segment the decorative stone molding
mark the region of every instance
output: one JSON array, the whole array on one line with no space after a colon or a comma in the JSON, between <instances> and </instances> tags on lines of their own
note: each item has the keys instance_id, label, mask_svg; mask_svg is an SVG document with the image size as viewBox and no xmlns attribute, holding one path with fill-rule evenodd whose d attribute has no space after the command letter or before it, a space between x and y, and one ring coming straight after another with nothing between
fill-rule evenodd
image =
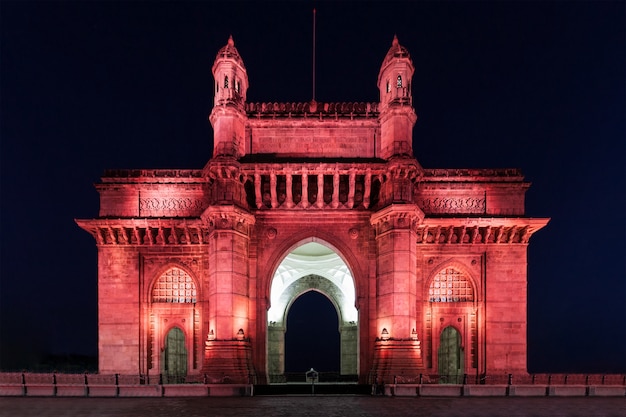
<instances>
[{"instance_id":1,"label":"decorative stone molding","mask_svg":"<svg viewBox=\"0 0 626 417\"><path fill-rule=\"evenodd\" d=\"M486 201L485 197L469 197L446 197L442 198L436 197L435 198L421 197L417 199L418 206L427 214L444 214L448 213L459 214L482 214L486 213Z\"/></svg>"},{"instance_id":2,"label":"decorative stone molding","mask_svg":"<svg viewBox=\"0 0 626 417\"><path fill-rule=\"evenodd\" d=\"M491 182L500 180L501 181L522 181L523 177L521 170L513 168L511 169L424 169L423 171L424 179L428 181L479 181L482 179L487 179Z\"/></svg>"},{"instance_id":3,"label":"decorative stone molding","mask_svg":"<svg viewBox=\"0 0 626 417\"><path fill-rule=\"evenodd\" d=\"M203 174L203 170L182 169L178 170L170 169L154 169L150 170L144 169L109 169L104 171L102 179L102 183L113 182L130 182L134 183L138 182L157 183L171 183L169 182L182 183L191 182L193 183L202 182Z\"/></svg>"},{"instance_id":4,"label":"decorative stone molding","mask_svg":"<svg viewBox=\"0 0 626 417\"><path fill-rule=\"evenodd\" d=\"M78 225L92 234L98 245L198 245L206 243L208 239L208 231L205 226L200 220L156 219L130 219L104 220L77 220Z\"/></svg>"},{"instance_id":5,"label":"decorative stone molding","mask_svg":"<svg viewBox=\"0 0 626 417\"><path fill-rule=\"evenodd\" d=\"M248 235L250 234L251 228L255 223L255 217L246 211L235 206L209 206L201 216L201 218L206 228L209 233L215 230L233 230Z\"/></svg>"},{"instance_id":6,"label":"decorative stone molding","mask_svg":"<svg viewBox=\"0 0 626 417\"><path fill-rule=\"evenodd\" d=\"M424 219L424 213L416 205L390 205L373 214L370 219L370 222L374 228L377 236L391 229L412 229L416 231Z\"/></svg>"},{"instance_id":7,"label":"decorative stone molding","mask_svg":"<svg viewBox=\"0 0 626 417\"><path fill-rule=\"evenodd\" d=\"M378 117L378 102L357 102L325 103L312 101L303 103L247 103L246 108L249 117L259 118L268 117L276 118L277 117L305 117L309 115L321 118L353 118L357 117L362 118L374 118Z\"/></svg>"},{"instance_id":8,"label":"decorative stone molding","mask_svg":"<svg viewBox=\"0 0 626 417\"><path fill-rule=\"evenodd\" d=\"M269 227L271 228L267 228L266 233L267 238L271 240L275 238L277 235L277 231L275 228Z\"/></svg>"},{"instance_id":9,"label":"decorative stone molding","mask_svg":"<svg viewBox=\"0 0 626 417\"><path fill-rule=\"evenodd\" d=\"M180 197L163 197L159 198L153 197L139 198L139 213L141 217L180 217L197 216L203 211L206 205L204 201L200 198Z\"/></svg>"},{"instance_id":10,"label":"decorative stone molding","mask_svg":"<svg viewBox=\"0 0 626 417\"><path fill-rule=\"evenodd\" d=\"M522 218L512 219L493 219L480 218L476 219L427 219L417 229L417 244L527 244L532 234L546 225L548 220L544 219L526 219Z\"/></svg>"}]
</instances>

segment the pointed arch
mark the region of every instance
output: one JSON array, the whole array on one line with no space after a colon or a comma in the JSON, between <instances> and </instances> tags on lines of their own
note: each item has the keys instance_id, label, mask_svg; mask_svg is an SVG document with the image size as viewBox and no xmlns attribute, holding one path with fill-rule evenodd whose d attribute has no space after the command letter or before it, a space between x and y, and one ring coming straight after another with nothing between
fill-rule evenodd
<instances>
[{"instance_id":1,"label":"pointed arch","mask_svg":"<svg viewBox=\"0 0 626 417\"><path fill-rule=\"evenodd\" d=\"M279 382L284 378L285 364L285 334L289 310L299 297L311 291L319 292L334 306L338 319L340 338L340 371L342 375L357 375L359 355L358 330L359 315L356 305L356 284L352 271L341 252L327 241L309 235L308 237L286 241L280 254L276 256L276 266L270 270L274 272L267 282L268 288L267 296L268 302L266 314L267 324L267 372L271 382Z\"/></svg>"},{"instance_id":2,"label":"pointed arch","mask_svg":"<svg viewBox=\"0 0 626 417\"><path fill-rule=\"evenodd\" d=\"M196 303L198 298L198 287L194 278L184 269L177 265L175 266L170 266L159 274L153 281L150 287L149 298L150 303L180 303L185 304L192 303Z\"/></svg>"},{"instance_id":3,"label":"pointed arch","mask_svg":"<svg viewBox=\"0 0 626 417\"><path fill-rule=\"evenodd\" d=\"M301 246L307 243L318 243L330 249L342 259L350 272L353 280L356 300L358 300L359 294L359 276L363 276L364 272L361 267L356 257L348 247L343 244L336 236L327 234L319 230L306 230L292 235L281 244L276 246L273 254L269 257L271 266L267 270L268 275L265 277L264 286L264 292L268 302L267 309L271 307L270 297L272 282L280 265L291 252Z\"/></svg>"},{"instance_id":4,"label":"pointed arch","mask_svg":"<svg viewBox=\"0 0 626 417\"><path fill-rule=\"evenodd\" d=\"M455 260L449 260L435 267L427 280L425 289L428 296L427 301L433 303L448 302L471 302L475 303L479 301L478 285L473 275L465 265Z\"/></svg>"},{"instance_id":5,"label":"pointed arch","mask_svg":"<svg viewBox=\"0 0 626 417\"><path fill-rule=\"evenodd\" d=\"M438 373L441 377L440 382L445 383L458 384L462 382L462 378L464 371L464 352L462 340L462 334L454 325L447 325L441 332L439 336L438 361Z\"/></svg>"},{"instance_id":6,"label":"pointed arch","mask_svg":"<svg viewBox=\"0 0 626 417\"><path fill-rule=\"evenodd\" d=\"M162 372L167 379L167 383L178 383L183 382L188 370L188 360L187 337L184 330L177 326L172 326L166 331L163 343L164 348L162 362Z\"/></svg>"}]
</instances>

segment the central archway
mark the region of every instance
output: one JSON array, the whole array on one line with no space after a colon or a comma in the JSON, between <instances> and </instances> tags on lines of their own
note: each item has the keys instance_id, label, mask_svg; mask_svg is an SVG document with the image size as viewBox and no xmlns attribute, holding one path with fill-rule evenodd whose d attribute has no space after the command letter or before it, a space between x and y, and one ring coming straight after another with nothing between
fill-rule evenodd
<instances>
[{"instance_id":1,"label":"central archway","mask_svg":"<svg viewBox=\"0 0 626 417\"><path fill-rule=\"evenodd\" d=\"M283 260L277 268L272 279L270 290L270 306L267 316L267 369L270 382L285 382L285 332L287 328L287 315L292 304L303 294L313 291L323 294L334 307L337 313L340 337L339 350L340 365L339 374L344 375L358 375L358 313L355 306L355 284L351 271L341 257L330 247L314 242L308 242L291 251Z\"/></svg>"},{"instance_id":2,"label":"central archway","mask_svg":"<svg viewBox=\"0 0 626 417\"><path fill-rule=\"evenodd\" d=\"M295 374L300 377L311 368L321 372L340 373L340 336L338 324L339 318L335 307L325 295L317 291L311 290L299 296L293 303L288 311L285 338L285 374Z\"/></svg>"}]
</instances>

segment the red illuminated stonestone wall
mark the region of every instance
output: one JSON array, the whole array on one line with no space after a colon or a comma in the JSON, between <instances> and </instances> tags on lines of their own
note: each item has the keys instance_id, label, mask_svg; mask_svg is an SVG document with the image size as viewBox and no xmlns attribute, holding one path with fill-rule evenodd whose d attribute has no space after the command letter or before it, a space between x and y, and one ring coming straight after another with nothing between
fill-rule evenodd
<instances>
[{"instance_id":1,"label":"red illuminated stonestone wall","mask_svg":"<svg viewBox=\"0 0 626 417\"><path fill-rule=\"evenodd\" d=\"M212 382L239 382L281 380L269 367L269 357L281 358L281 334L269 329L270 290L278 267L291 251L311 241L328 247L344 261L353 276L358 323L352 323L357 343L342 355L358 364L354 369L360 382L391 381L395 377L446 373L447 383L464 374L477 375L526 371L527 246L532 235L549 221L524 217L524 195L529 186L518 169L424 169L412 154L412 129L416 120L411 89L414 67L407 50L394 39L379 72L380 103L245 103L249 78L232 38L217 54L213 70L215 89L214 107L209 118L214 128L213 156L202 169L106 171L96 188L100 194L100 216L76 222L94 236L98 249L99 370L103 373L166 373L203 374Z\"/></svg>"}]
</instances>

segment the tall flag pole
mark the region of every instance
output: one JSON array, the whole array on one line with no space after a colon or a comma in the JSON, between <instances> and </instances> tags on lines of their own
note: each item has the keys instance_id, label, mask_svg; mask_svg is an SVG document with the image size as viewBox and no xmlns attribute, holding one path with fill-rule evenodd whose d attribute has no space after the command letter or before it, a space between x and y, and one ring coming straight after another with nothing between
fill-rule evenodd
<instances>
[{"instance_id":1,"label":"tall flag pole","mask_svg":"<svg viewBox=\"0 0 626 417\"><path fill-rule=\"evenodd\" d=\"M315 101L315 79L316 77L315 70L316 64L315 66L316 50L316 10L317 9L313 8L313 48L312 71L312 100Z\"/></svg>"}]
</instances>

